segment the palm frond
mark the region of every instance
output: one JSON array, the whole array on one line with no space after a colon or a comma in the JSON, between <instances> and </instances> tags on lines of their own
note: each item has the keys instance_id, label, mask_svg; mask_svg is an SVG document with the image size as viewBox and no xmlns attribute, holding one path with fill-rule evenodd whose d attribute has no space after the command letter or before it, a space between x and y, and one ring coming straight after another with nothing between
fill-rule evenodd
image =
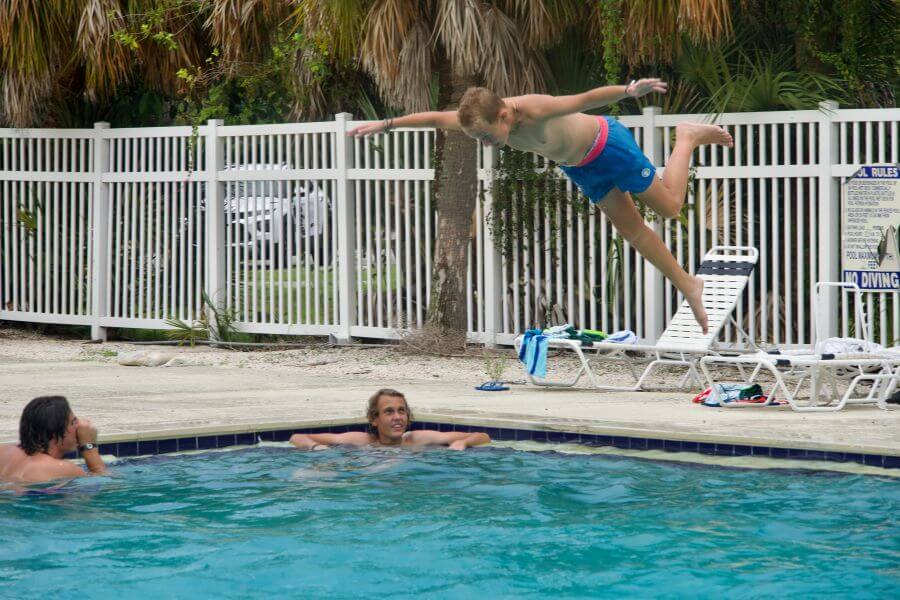
<instances>
[{"instance_id":1,"label":"palm frond","mask_svg":"<svg viewBox=\"0 0 900 600\"><path fill-rule=\"evenodd\" d=\"M72 53L73 40L69 31L70 23L77 19L75 0L59 0L52 2L41 0L10 0L0 3L0 70L2 74L2 119L15 126L22 127L32 124L41 104L53 91L53 77Z\"/></svg>"},{"instance_id":2,"label":"palm frond","mask_svg":"<svg viewBox=\"0 0 900 600\"><path fill-rule=\"evenodd\" d=\"M365 35L360 49L362 65L366 71L372 75L381 90L385 91L394 89L401 74L399 57L404 47L404 43L418 17L418 11L414 0L383 0L372 5L365 22Z\"/></svg>"},{"instance_id":3,"label":"palm frond","mask_svg":"<svg viewBox=\"0 0 900 600\"><path fill-rule=\"evenodd\" d=\"M113 32L124 27L124 20L117 0L85 0L78 27L76 36L85 71L85 96L94 103L100 98L107 97L127 78L129 63L126 49L113 39Z\"/></svg>"},{"instance_id":4,"label":"palm frond","mask_svg":"<svg viewBox=\"0 0 900 600\"><path fill-rule=\"evenodd\" d=\"M428 111L431 107L431 99L430 88L432 68L432 50L429 30L426 23L420 20L413 25L406 36L399 58L399 74L391 91L379 86L386 100L391 104L402 107L409 112Z\"/></svg>"},{"instance_id":5,"label":"palm frond","mask_svg":"<svg viewBox=\"0 0 900 600\"><path fill-rule=\"evenodd\" d=\"M160 33L171 34L170 41L151 35L140 44L137 52L140 69L147 87L169 95L176 95L184 84L177 74L180 69L202 65L205 58L209 56L206 37L203 31L204 18L208 10L207 3L190 2L182 0L130 0L129 10L125 14L137 28L145 24ZM151 25L147 23L148 15L155 17Z\"/></svg>"},{"instance_id":6,"label":"palm frond","mask_svg":"<svg viewBox=\"0 0 900 600\"><path fill-rule=\"evenodd\" d=\"M624 13L625 31L623 35L624 54L628 62L632 66L660 61L670 62L680 45L680 37L677 33L678 3L668 0L633 0L624 4Z\"/></svg>"},{"instance_id":7,"label":"palm frond","mask_svg":"<svg viewBox=\"0 0 900 600\"><path fill-rule=\"evenodd\" d=\"M525 46L538 49L545 49L560 41L564 30L575 23L581 14L583 8L583 4L574 0L505 0L499 4L506 13L516 19L523 37L523 42Z\"/></svg>"},{"instance_id":8,"label":"palm frond","mask_svg":"<svg viewBox=\"0 0 900 600\"><path fill-rule=\"evenodd\" d=\"M312 49L307 48L297 53L295 58L294 79L293 83L294 91L290 119L297 120L303 118L313 120L318 120L326 117L328 108L322 79L310 68L310 63L316 59Z\"/></svg>"},{"instance_id":9,"label":"palm frond","mask_svg":"<svg viewBox=\"0 0 900 600\"><path fill-rule=\"evenodd\" d=\"M484 12L482 26L484 31L482 60L479 67L487 86L501 96L517 95L525 93L542 92L546 90L549 68L542 52L525 46L522 35L514 21L495 6Z\"/></svg>"},{"instance_id":10,"label":"palm frond","mask_svg":"<svg viewBox=\"0 0 900 600\"><path fill-rule=\"evenodd\" d=\"M623 33L624 55L631 67L662 62L670 63L681 50L683 32L693 43L714 44L731 37L733 32L730 0L631 0L623 3L623 14L626 28Z\"/></svg>"},{"instance_id":11,"label":"palm frond","mask_svg":"<svg viewBox=\"0 0 900 600\"><path fill-rule=\"evenodd\" d=\"M287 19L294 23L294 29L303 31L308 38L320 41L328 46L338 61L348 61L356 57L363 34L367 14L373 4L372 0L294 0L296 7Z\"/></svg>"},{"instance_id":12,"label":"palm frond","mask_svg":"<svg viewBox=\"0 0 900 600\"><path fill-rule=\"evenodd\" d=\"M732 36L732 21L730 0L680 0L678 10L678 20L680 29L690 37L692 41L711 43Z\"/></svg>"},{"instance_id":13,"label":"palm frond","mask_svg":"<svg viewBox=\"0 0 900 600\"><path fill-rule=\"evenodd\" d=\"M210 36L213 46L218 48L227 73L233 74L240 62L258 58L271 43L272 36L278 25L287 15L288 5L282 0L211 0L211 9L205 23L206 28L210 31Z\"/></svg>"},{"instance_id":14,"label":"palm frond","mask_svg":"<svg viewBox=\"0 0 900 600\"><path fill-rule=\"evenodd\" d=\"M493 7L487 7L477 0L446 0L438 6L433 33L443 46L453 67L460 72L474 73L481 65L485 55L483 38L493 35L485 22L485 13L493 11Z\"/></svg>"}]
</instances>

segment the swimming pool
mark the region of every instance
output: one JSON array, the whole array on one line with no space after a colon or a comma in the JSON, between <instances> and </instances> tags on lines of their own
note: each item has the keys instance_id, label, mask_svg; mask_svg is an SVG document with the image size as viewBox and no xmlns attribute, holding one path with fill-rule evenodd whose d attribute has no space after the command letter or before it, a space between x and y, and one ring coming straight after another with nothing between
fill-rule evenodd
<instances>
[{"instance_id":1,"label":"swimming pool","mask_svg":"<svg viewBox=\"0 0 900 600\"><path fill-rule=\"evenodd\" d=\"M376 595L447 597L632 597L640 595L815 596L891 597L900 584L900 480L833 473L726 469L605 456L590 456L493 448L454 452L435 450L416 452L375 449L304 453L277 446L241 450L127 460L114 467L117 476L71 483L63 493L20 496L0 493L0 598L59 593L90 598L215 596L228 597L370 597Z\"/></svg>"}]
</instances>

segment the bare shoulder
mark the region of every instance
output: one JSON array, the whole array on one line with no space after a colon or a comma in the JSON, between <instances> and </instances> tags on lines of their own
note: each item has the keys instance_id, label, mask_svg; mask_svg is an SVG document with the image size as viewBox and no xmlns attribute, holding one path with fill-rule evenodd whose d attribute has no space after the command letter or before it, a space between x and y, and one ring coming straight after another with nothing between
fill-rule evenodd
<instances>
[{"instance_id":1,"label":"bare shoulder","mask_svg":"<svg viewBox=\"0 0 900 600\"><path fill-rule=\"evenodd\" d=\"M0 479L9 478L21 463L25 453L17 446L12 444L5 445L0 445Z\"/></svg>"},{"instance_id":2,"label":"bare shoulder","mask_svg":"<svg viewBox=\"0 0 900 600\"><path fill-rule=\"evenodd\" d=\"M526 117L536 118L541 114L541 110L547 102L552 100L555 97L544 94L526 94L526 95L504 98L504 102L512 105L516 108Z\"/></svg>"},{"instance_id":3,"label":"bare shoulder","mask_svg":"<svg viewBox=\"0 0 900 600\"><path fill-rule=\"evenodd\" d=\"M36 482L42 482L63 479L67 479L86 476L87 474L81 467L67 460L54 458L46 456L32 457L28 463L24 465L21 474L21 479L25 481Z\"/></svg>"},{"instance_id":4,"label":"bare shoulder","mask_svg":"<svg viewBox=\"0 0 900 600\"><path fill-rule=\"evenodd\" d=\"M4 444L0 446L0 465L10 460L15 456L24 453L17 445L13 444Z\"/></svg>"}]
</instances>

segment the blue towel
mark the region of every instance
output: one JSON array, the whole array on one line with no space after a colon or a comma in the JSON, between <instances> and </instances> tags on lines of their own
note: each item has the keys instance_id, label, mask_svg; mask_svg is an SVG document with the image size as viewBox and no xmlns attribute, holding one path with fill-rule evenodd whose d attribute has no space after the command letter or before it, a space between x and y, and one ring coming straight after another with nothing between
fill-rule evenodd
<instances>
[{"instance_id":1,"label":"blue towel","mask_svg":"<svg viewBox=\"0 0 900 600\"><path fill-rule=\"evenodd\" d=\"M546 377L547 362L548 338L541 333L541 330L533 329L525 332L519 351L519 359L524 363L526 371L530 374L540 377Z\"/></svg>"},{"instance_id":2,"label":"blue towel","mask_svg":"<svg viewBox=\"0 0 900 600\"><path fill-rule=\"evenodd\" d=\"M522 343L519 349L519 358L524 364L526 361L526 355L530 340L533 336L541 334L541 330L537 329L531 329L526 331L523 335Z\"/></svg>"},{"instance_id":3,"label":"blue towel","mask_svg":"<svg viewBox=\"0 0 900 600\"><path fill-rule=\"evenodd\" d=\"M547 373L547 360L549 340L546 336L541 335L533 337L532 345L536 346L534 360L529 371L531 374L540 378L545 378Z\"/></svg>"},{"instance_id":4,"label":"blue towel","mask_svg":"<svg viewBox=\"0 0 900 600\"><path fill-rule=\"evenodd\" d=\"M529 337L525 350L525 356L523 361L527 372L531 373L535 358L535 354L537 347L535 342L536 338L540 336L540 334L536 334Z\"/></svg>"}]
</instances>

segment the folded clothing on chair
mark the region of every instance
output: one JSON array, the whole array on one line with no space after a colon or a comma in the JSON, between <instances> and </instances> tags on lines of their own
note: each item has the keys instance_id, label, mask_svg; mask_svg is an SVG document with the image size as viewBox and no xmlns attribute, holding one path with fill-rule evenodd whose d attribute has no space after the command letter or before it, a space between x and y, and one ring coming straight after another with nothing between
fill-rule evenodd
<instances>
[{"instance_id":1,"label":"folded clothing on chair","mask_svg":"<svg viewBox=\"0 0 900 600\"><path fill-rule=\"evenodd\" d=\"M757 403L761 404L766 402L768 398L763 394L763 390L759 384L737 384L721 383L707 389L699 394L693 399L693 403L698 403L708 406L720 406L725 403ZM772 404L781 404L781 402L775 402Z\"/></svg>"},{"instance_id":2,"label":"folded clothing on chair","mask_svg":"<svg viewBox=\"0 0 900 600\"><path fill-rule=\"evenodd\" d=\"M587 329L579 330L568 324L555 326L543 330L542 334L549 338L560 339L568 339L580 341L583 347L591 346L595 342L603 341L609 336L601 331Z\"/></svg>"},{"instance_id":3,"label":"folded clothing on chair","mask_svg":"<svg viewBox=\"0 0 900 600\"><path fill-rule=\"evenodd\" d=\"M860 354L879 353L885 351L882 345L862 339L852 338L831 337L817 342L815 346L815 352L818 354Z\"/></svg>"}]
</instances>

